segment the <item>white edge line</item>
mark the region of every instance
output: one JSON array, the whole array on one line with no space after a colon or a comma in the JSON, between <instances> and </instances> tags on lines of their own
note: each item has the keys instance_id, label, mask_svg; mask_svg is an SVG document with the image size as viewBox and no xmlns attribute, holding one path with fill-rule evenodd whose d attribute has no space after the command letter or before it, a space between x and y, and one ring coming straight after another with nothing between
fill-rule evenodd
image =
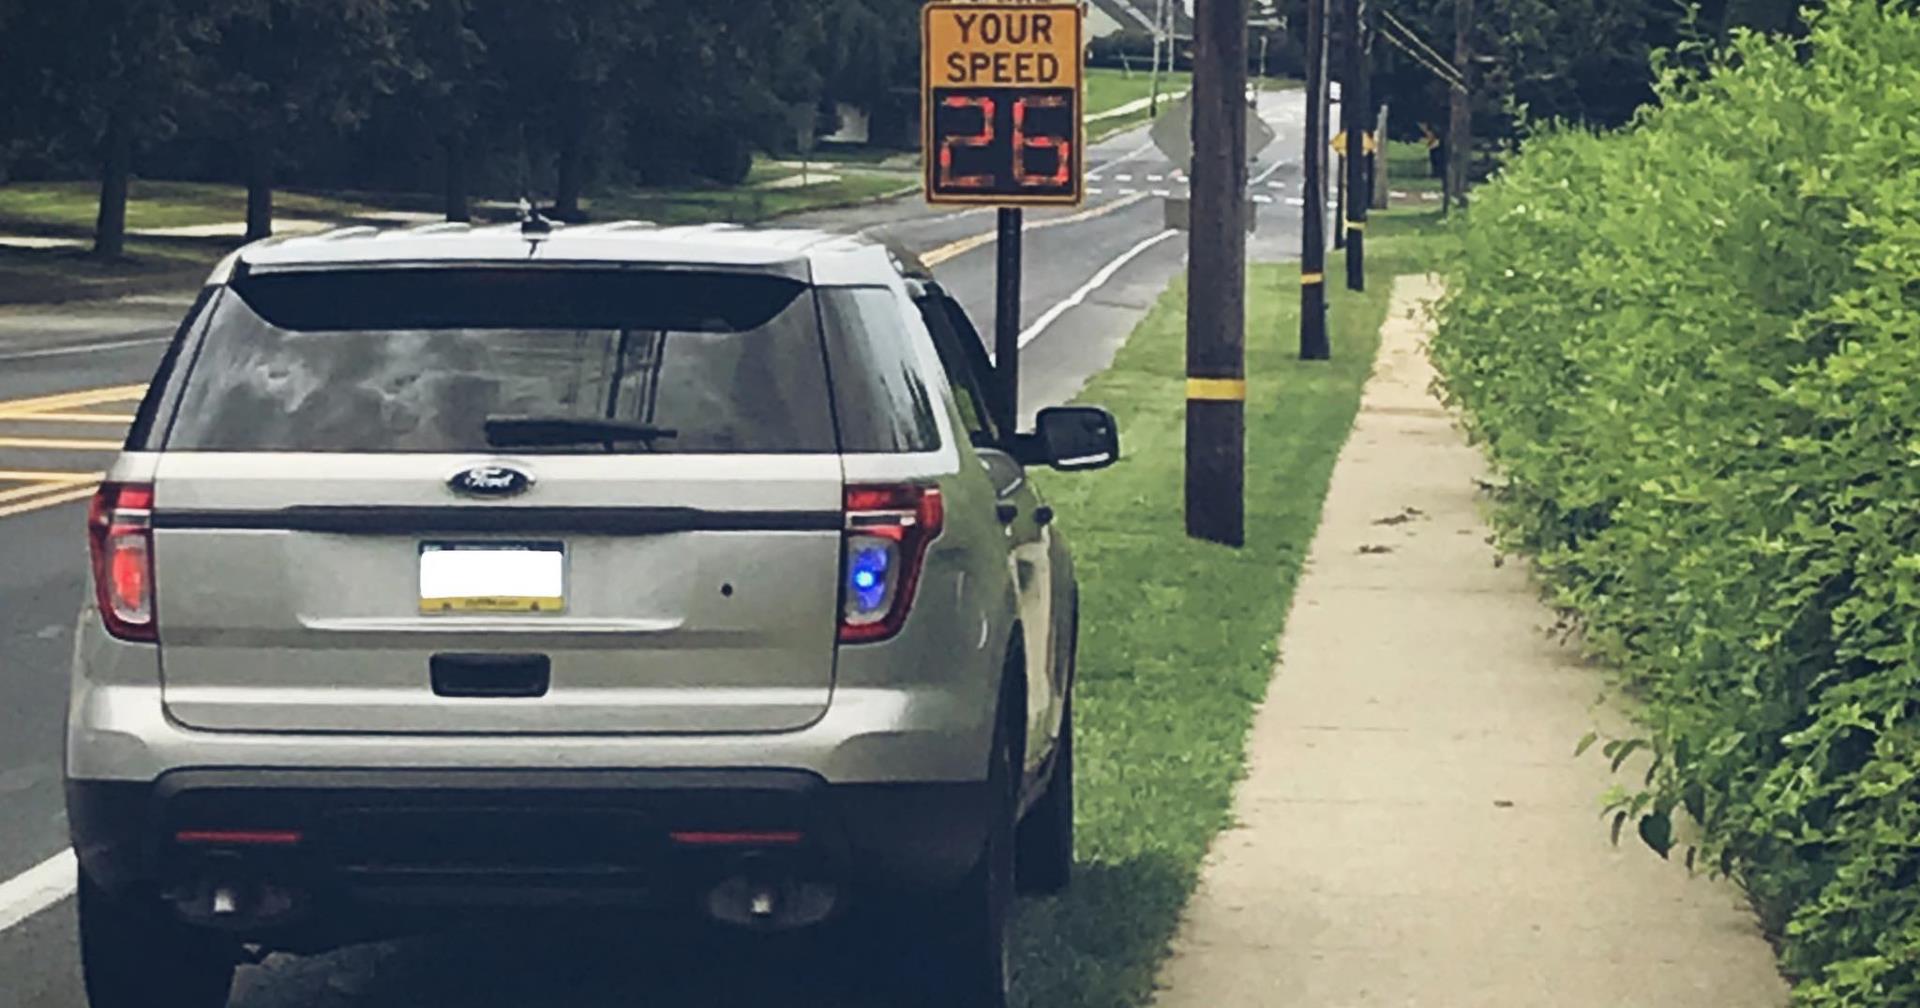
<instances>
[{"instance_id":1,"label":"white edge line","mask_svg":"<svg viewBox=\"0 0 1920 1008\"><path fill-rule=\"evenodd\" d=\"M63 901L75 892L77 873L77 860L69 848L10 880L0 884L0 932L4 932Z\"/></svg>"},{"instance_id":2,"label":"white edge line","mask_svg":"<svg viewBox=\"0 0 1920 1008\"><path fill-rule=\"evenodd\" d=\"M73 346L12 353L0 353L0 361L24 360L71 356L168 343L172 337L150 337L146 338L100 343L93 343Z\"/></svg>"},{"instance_id":3,"label":"white edge line","mask_svg":"<svg viewBox=\"0 0 1920 1008\"><path fill-rule=\"evenodd\" d=\"M1125 266L1156 245L1180 233L1176 230L1167 230L1141 242L1102 268L1084 285L1065 300L1053 306L1019 337L1019 347L1024 348L1036 339L1069 310L1084 303L1091 294L1110 281Z\"/></svg>"}]
</instances>

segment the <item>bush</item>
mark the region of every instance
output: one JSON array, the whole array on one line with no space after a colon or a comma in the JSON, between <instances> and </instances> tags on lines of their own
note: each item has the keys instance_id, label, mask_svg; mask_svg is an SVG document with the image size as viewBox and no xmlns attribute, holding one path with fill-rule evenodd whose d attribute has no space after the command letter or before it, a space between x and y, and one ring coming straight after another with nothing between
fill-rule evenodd
<instances>
[{"instance_id":1,"label":"bush","mask_svg":"<svg viewBox=\"0 0 1920 1008\"><path fill-rule=\"evenodd\" d=\"M1801 42L1744 34L1696 74L1663 67L1658 101L1619 134L1545 130L1479 195L1465 225L1435 348L1449 392L1506 477L1498 517L1510 544L1536 554L1546 584L1591 648L1643 701L1645 738L1610 742L1611 753L1646 746L1657 760L1645 787L1612 796L1648 842L1665 853L1682 809L1705 828L1694 857L1745 882L1777 939L1800 1006L1920 1005L1920 381L1920 23L1912 3L1838 0Z\"/></svg>"}]
</instances>

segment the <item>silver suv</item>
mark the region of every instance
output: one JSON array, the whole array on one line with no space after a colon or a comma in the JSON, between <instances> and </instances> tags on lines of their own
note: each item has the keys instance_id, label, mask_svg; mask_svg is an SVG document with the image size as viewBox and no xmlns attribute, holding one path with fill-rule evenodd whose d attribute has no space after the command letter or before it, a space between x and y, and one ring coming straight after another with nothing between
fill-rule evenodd
<instances>
[{"instance_id":1,"label":"silver suv","mask_svg":"<svg viewBox=\"0 0 1920 1008\"><path fill-rule=\"evenodd\" d=\"M1071 710L1078 601L1070 555L1024 468L1097 469L1120 453L1112 416L1092 408L1046 410L1033 434L1001 429L988 408L989 359L963 310L928 277L876 243L816 232L616 226L368 229L252 245L220 266L172 343L89 518L95 589L76 638L67 771L86 984L95 1008L223 1005L242 951L314 952L470 918L476 911L680 910L751 928L790 929L873 912L912 939L888 955L924 983L924 999L998 1007L1008 996L1007 918L1013 894L1063 888L1073 853Z\"/></svg>"}]
</instances>

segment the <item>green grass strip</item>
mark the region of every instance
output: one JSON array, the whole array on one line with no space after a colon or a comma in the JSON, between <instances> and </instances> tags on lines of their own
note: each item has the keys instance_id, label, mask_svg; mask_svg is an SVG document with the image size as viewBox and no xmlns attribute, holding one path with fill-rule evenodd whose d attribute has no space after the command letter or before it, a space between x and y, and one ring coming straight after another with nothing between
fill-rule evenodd
<instances>
[{"instance_id":1,"label":"green grass strip","mask_svg":"<svg viewBox=\"0 0 1920 1008\"><path fill-rule=\"evenodd\" d=\"M1365 295L1348 294L1338 265L1331 274L1333 362L1310 364L1297 360L1299 268L1292 264L1255 267L1251 275L1248 350L1248 547L1241 552L1194 542L1183 534L1185 288L1177 281L1131 336L1112 368L1093 381L1080 400L1109 407L1121 420L1127 459L1111 471L1046 480L1046 489L1075 548L1082 589L1082 647L1078 693L1079 797L1078 871L1071 891L1060 899L1024 903L1019 928L1017 991L1023 1004L1053 1008L1119 1008L1147 1003L1157 969L1214 835L1229 825L1232 788L1243 771L1245 738L1255 705L1265 693L1299 572L1317 526L1333 465L1352 427L1362 386L1371 372L1395 274L1423 271L1425 221L1390 217L1370 267L1377 280Z\"/></svg>"}]
</instances>

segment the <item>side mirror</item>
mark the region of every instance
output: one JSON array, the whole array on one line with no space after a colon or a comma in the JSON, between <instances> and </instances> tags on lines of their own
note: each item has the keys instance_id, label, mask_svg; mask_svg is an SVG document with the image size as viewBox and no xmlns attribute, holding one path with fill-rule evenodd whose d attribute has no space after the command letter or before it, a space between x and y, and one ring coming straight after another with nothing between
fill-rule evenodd
<instances>
[{"instance_id":1,"label":"side mirror","mask_svg":"<svg viewBox=\"0 0 1920 1008\"><path fill-rule=\"evenodd\" d=\"M1026 465L1044 464L1065 472L1097 470L1111 466L1122 457L1117 422L1108 411L1095 407L1057 407L1043 410L1038 414L1035 433L1020 436L1016 457Z\"/></svg>"}]
</instances>

